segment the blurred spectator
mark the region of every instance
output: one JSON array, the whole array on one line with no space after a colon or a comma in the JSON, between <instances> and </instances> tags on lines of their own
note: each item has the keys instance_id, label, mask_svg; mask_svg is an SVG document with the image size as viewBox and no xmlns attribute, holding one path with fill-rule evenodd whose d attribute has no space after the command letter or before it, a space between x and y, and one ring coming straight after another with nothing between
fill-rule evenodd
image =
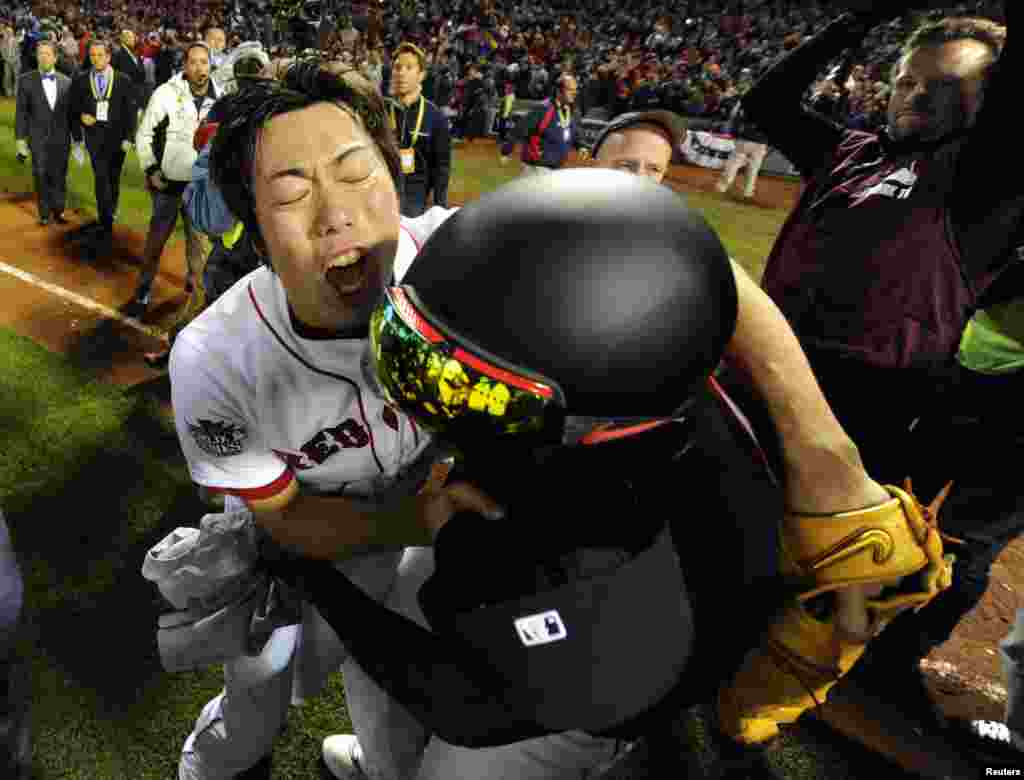
<instances>
[{"instance_id":1,"label":"blurred spectator","mask_svg":"<svg viewBox=\"0 0 1024 780\"><path fill-rule=\"evenodd\" d=\"M154 60L154 67L155 87L158 88L165 83L176 73L181 69L182 59L182 53L179 44L177 30L171 26L164 30L161 42L161 47Z\"/></svg>"},{"instance_id":2,"label":"blurred spectator","mask_svg":"<svg viewBox=\"0 0 1024 780\"><path fill-rule=\"evenodd\" d=\"M381 53L379 49L373 49L368 52L366 62L362 71L364 76L376 86L378 91L381 91L383 80L383 66Z\"/></svg>"},{"instance_id":3,"label":"blurred spectator","mask_svg":"<svg viewBox=\"0 0 1024 780\"><path fill-rule=\"evenodd\" d=\"M559 169L564 163L573 147L586 151L578 130L578 118L574 111L577 89L577 80L567 73L560 78L555 96L530 113L523 121L523 126L516 132L522 144L522 166L521 175L538 175ZM501 151L503 164L508 161L515 144L509 139L502 147Z\"/></svg>"},{"instance_id":4,"label":"blurred spectator","mask_svg":"<svg viewBox=\"0 0 1024 780\"><path fill-rule=\"evenodd\" d=\"M636 73L630 101L630 111L637 111L653 110L660 107L661 100L658 89L656 65L652 62L647 62Z\"/></svg>"},{"instance_id":5,"label":"blurred spectator","mask_svg":"<svg viewBox=\"0 0 1024 780\"><path fill-rule=\"evenodd\" d=\"M514 85L510 82L506 82L504 88L504 93L500 101L500 107L498 121L498 137L499 143L504 144L507 139L511 113L515 103Z\"/></svg>"},{"instance_id":6,"label":"blurred spectator","mask_svg":"<svg viewBox=\"0 0 1024 780\"><path fill-rule=\"evenodd\" d=\"M359 31L351 24L351 18L349 21L349 26L339 31L338 35L345 49L350 51L354 49L356 43L359 39L360 35Z\"/></svg>"},{"instance_id":7,"label":"blurred spectator","mask_svg":"<svg viewBox=\"0 0 1024 780\"><path fill-rule=\"evenodd\" d=\"M449 107L454 94L455 84L455 79L449 59L447 50L443 50L439 55L433 67L434 72L433 87L434 94L432 100L448 117Z\"/></svg>"},{"instance_id":8,"label":"blurred spectator","mask_svg":"<svg viewBox=\"0 0 1024 780\"><path fill-rule=\"evenodd\" d=\"M211 69L215 69L222 64L226 55L226 39L225 32L221 27L212 26L205 31L204 40L209 49L210 55L210 65Z\"/></svg>"},{"instance_id":9,"label":"blurred spectator","mask_svg":"<svg viewBox=\"0 0 1024 780\"><path fill-rule=\"evenodd\" d=\"M393 62L393 93L397 104L389 106L389 117L399 148L402 173L401 212L404 216L417 217L423 214L432 195L433 205L447 207L447 201L451 160L451 143L447 119L434 104L422 95L422 86L425 76L425 54L420 48L410 43L403 43L396 50Z\"/></svg>"},{"instance_id":10,"label":"blurred spectator","mask_svg":"<svg viewBox=\"0 0 1024 780\"><path fill-rule=\"evenodd\" d=\"M64 25L61 32L61 37L58 43L59 48L60 60L68 64L70 71L61 71L70 76L75 75L80 65L78 41L69 25Z\"/></svg>"},{"instance_id":11,"label":"blurred spectator","mask_svg":"<svg viewBox=\"0 0 1024 780\"><path fill-rule=\"evenodd\" d=\"M751 122L746 121L742 104L736 103L725 131L735 138L735 147L724 167L719 182L715 185L719 193L725 193L731 188L739 171L745 168L746 176L744 196L747 200L753 198L759 173L768 152L767 139Z\"/></svg>"},{"instance_id":12,"label":"blurred spectator","mask_svg":"<svg viewBox=\"0 0 1024 780\"><path fill-rule=\"evenodd\" d=\"M148 96L145 69L140 58L135 50L136 44L136 33L128 28L121 31L119 43L113 45L113 52L111 58L111 64L115 71L126 77L134 88L134 101L136 108L140 110L144 108Z\"/></svg>"},{"instance_id":13,"label":"blurred spectator","mask_svg":"<svg viewBox=\"0 0 1024 780\"><path fill-rule=\"evenodd\" d=\"M13 26L3 23L0 27L0 63L3 69L3 89L4 95L11 97L15 96L16 92L17 81L20 74L20 60L19 45Z\"/></svg>"},{"instance_id":14,"label":"blurred spectator","mask_svg":"<svg viewBox=\"0 0 1024 780\"><path fill-rule=\"evenodd\" d=\"M78 42L79 44L79 63L83 68L87 68L89 60L88 55L89 44L93 37L93 33L89 26L83 22L79 28Z\"/></svg>"},{"instance_id":15,"label":"blurred spectator","mask_svg":"<svg viewBox=\"0 0 1024 780\"><path fill-rule=\"evenodd\" d=\"M458 118L456 134L461 138L469 140L486 136L484 124L486 120L486 112L489 99L486 90L481 67L474 62L469 67L463 93L462 108Z\"/></svg>"}]
</instances>

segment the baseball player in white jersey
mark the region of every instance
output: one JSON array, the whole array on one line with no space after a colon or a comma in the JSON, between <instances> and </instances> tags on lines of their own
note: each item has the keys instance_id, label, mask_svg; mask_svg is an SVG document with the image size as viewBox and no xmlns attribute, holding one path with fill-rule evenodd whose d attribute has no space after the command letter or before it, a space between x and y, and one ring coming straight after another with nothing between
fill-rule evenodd
<instances>
[{"instance_id":1,"label":"baseball player in white jersey","mask_svg":"<svg viewBox=\"0 0 1024 780\"><path fill-rule=\"evenodd\" d=\"M296 320L280 278L266 267L249 274L183 331L173 350L171 371L176 427L194 482L227 495L227 509L256 500L272 500L295 483L308 495L359 497L378 504L404 488L422 472L418 459L431 440L407 417L392 410L368 384L363 364L366 342L363 338L328 338ZM284 720L293 689L297 700L318 693L330 672L341 667L345 651L312 608L294 639L299 672L290 665L272 679L237 685L245 662L226 668L227 690L206 706L185 746L181 767L181 778L231 778L267 755ZM340 567L359 585L380 600L389 597L402 550L348 558ZM397 278L408 267L425 237L452 212L436 207L420 218L403 220L395 266ZM344 666L347 699L354 703L368 682L351 661ZM367 735L382 733L382 726L367 712ZM357 705L351 710L354 720L361 713Z\"/></svg>"},{"instance_id":2,"label":"baseball player in white jersey","mask_svg":"<svg viewBox=\"0 0 1024 780\"><path fill-rule=\"evenodd\" d=\"M388 598L404 547L426 544L454 512L466 509L494 516L498 505L469 485L424 486L430 439L407 418L388 407L369 383L363 365L369 316L387 284L407 271L421 243L451 212L437 207L418 219L400 219L396 186L400 166L379 96L355 77L341 79L304 66L289 92L273 82L232 97L238 104L226 115L250 123L252 145L243 149L236 135L213 152L213 180L233 213L239 215L268 265L243 278L180 334L169 362L176 427L194 482L225 495L226 510L248 506L257 522L276 542L307 555L331 560L375 598ZM269 757L291 701L318 692L329 672L343 664L348 710L368 756L382 756L382 776L400 777L418 760L424 744L393 739L407 732L408 716L360 671L313 608L306 609L302 625L279 629L272 641L278 655L267 668L255 668L247 657L225 664L225 691L205 706L184 746L179 767L181 780L269 777ZM248 150L248 161L231 158Z\"/></svg>"}]
</instances>

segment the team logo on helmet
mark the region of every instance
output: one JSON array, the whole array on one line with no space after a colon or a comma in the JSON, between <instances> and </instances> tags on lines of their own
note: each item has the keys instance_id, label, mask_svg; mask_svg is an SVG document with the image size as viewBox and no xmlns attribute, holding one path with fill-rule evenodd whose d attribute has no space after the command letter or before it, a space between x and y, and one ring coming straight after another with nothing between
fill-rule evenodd
<instances>
[{"instance_id":1,"label":"team logo on helmet","mask_svg":"<svg viewBox=\"0 0 1024 780\"><path fill-rule=\"evenodd\" d=\"M247 434L244 428L229 422L214 420L199 419L195 424L187 422L189 429L197 446L204 452L215 457L224 457L241 454Z\"/></svg>"}]
</instances>

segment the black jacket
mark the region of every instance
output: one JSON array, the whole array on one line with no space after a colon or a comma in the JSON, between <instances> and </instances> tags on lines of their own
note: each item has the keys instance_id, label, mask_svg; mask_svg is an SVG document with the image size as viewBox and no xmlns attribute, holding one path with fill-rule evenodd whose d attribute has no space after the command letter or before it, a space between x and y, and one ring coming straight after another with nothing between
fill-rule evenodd
<instances>
[{"instance_id":1,"label":"black jacket","mask_svg":"<svg viewBox=\"0 0 1024 780\"><path fill-rule=\"evenodd\" d=\"M137 108L145 108L143 103L146 90L146 74L141 58L131 53L122 45L116 45L111 57L111 64L114 69L129 79L135 88L135 104Z\"/></svg>"},{"instance_id":2,"label":"black jacket","mask_svg":"<svg viewBox=\"0 0 1024 780\"><path fill-rule=\"evenodd\" d=\"M786 593L778 573L776 526L761 521L766 516L781 516L782 494L735 415L709 391L700 394L693 411L693 444L678 455L683 459L654 469L648 495L655 495L676 477L707 492L715 499L716 519L702 530L701 544L687 544L686 514L669 521L686 581L685 593L693 607L695 651L673 687L648 710L597 735L629 741L665 728L681 711L716 694L720 685L732 678L744 658L785 603ZM374 601L327 562L268 555L265 562L272 574L298 587L304 598L312 602L370 676L438 737L454 745L476 748L497 746L554 733L531 718L527 701L515 691L526 666L498 670L486 656L442 622L434 621L430 631ZM420 604L442 574L475 582L461 567L496 530L484 529L479 519L467 514L453 519L439 533L434 544L437 570L420 592ZM741 603L751 606L749 620L721 622L721 603ZM722 579L720 562L705 552L709 549L729 549L735 560L735 576ZM534 569L535 562L513 552L509 561L492 562L519 576ZM437 615L461 608L439 599ZM531 551L536 560L542 560L543 543Z\"/></svg>"},{"instance_id":3,"label":"black jacket","mask_svg":"<svg viewBox=\"0 0 1024 780\"><path fill-rule=\"evenodd\" d=\"M27 141L35 156L44 156L43 149L54 149L66 155L70 140L68 107L72 81L62 74L56 76L57 82L57 95L54 108L51 109L42 84L42 77L39 71L32 71L20 77L16 105L15 137Z\"/></svg>"},{"instance_id":4,"label":"black jacket","mask_svg":"<svg viewBox=\"0 0 1024 780\"><path fill-rule=\"evenodd\" d=\"M451 163L451 142L447 117L440 111L439 106L423 97L423 120L418 133L414 138L420 103L419 99L404 109L398 101L389 101L389 117L393 117L395 134L400 149L413 147L415 151L415 172L403 175L404 187L424 188L427 195L434 192L433 205L448 207L448 191Z\"/></svg>"},{"instance_id":5,"label":"black jacket","mask_svg":"<svg viewBox=\"0 0 1024 780\"><path fill-rule=\"evenodd\" d=\"M182 67L182 54L179 48L163 46L154 58L154 75L155 87L158 87L170 79Z\"/></svg>"},{"instance_id":6,"label":"black jacket","mask_svg":"<svg viewBox=\"0 0 1024 780\"><path fill-rule=\"evenodd\" d=\"M137 115L135 100L136 90L129 78L114 70L108 112L108 122L84 126L81 120L83 114L96 116L97 104L91 85L92 70L87 70L73 81L68 108L72 140L78 142L84 139L91 154L112 152L126 140L134 142Z\"/></svg>"}]
</instances>

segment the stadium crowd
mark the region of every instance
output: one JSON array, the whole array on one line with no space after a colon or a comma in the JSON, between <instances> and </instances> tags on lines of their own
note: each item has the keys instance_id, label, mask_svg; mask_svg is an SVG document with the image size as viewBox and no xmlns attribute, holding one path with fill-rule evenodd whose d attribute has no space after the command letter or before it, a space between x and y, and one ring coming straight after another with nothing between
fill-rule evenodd
<instances>
[{"instance_id":1,"label":"stadium crowd","mask_svg":"<svg viewBox=\"0 0 1024 780\"><path fill-rule=\"evenodd\" d=\"M286 58L305 48L320 48L328 57L353 64L387 94L393 50L403 41L415 42L426 52L428 70L423 93L453 118L454 136L487 134L493 128L507 93L519 99L544 99L562 73L571 72L579 79L579 110L609 118L627 111L662 107L686 116L726 120L735 103L767 65L820 29L828 19L829 3L816 0L692 0L683 3L653 2L518 3L495 0L478 5L460 0L438 0L420 5L392 0L378 4L352 3L349 14L330 13L325 4L294 1L288 6L241 0L225 3L206 0L167 5L108 0L80 3L55 1L0 6L0 51L4 57L4 94L12 95L17 74L34 68L33 43L46 34L60 42L57 69L70 75L87 63L86 44L93 35L133 33L128 44L144 65L150 92L181 66L181 45L202 38L210 27L221 29L224 40L214 60L244 40L261 40L273 58ZM847 63L834 63L809 90L807 97L817 109L854 127L875 129L883 122L889 71L913 22L902 17L872 32ZM1000 18L997 1L976 0L953 5L948 11Z\"/></svg>"},{"instance_id":2,"label":"stadium crowd","mask_svg":"<svg viewBox=\"0 0 1024 780\"><path fill-rule=\"evenodd\" d=\"M235 165L210 155L217 133L240 133L239 126L225 111L239 110L251 128L299 123L304 111L323 112L322 120L340 133L360 137L374 131L372 141L382 145L404 218L420 219L434 231L432 220L442 220L429 206L446 208L451 153L448 138L467 140L497 136L505 148L515 141L550 147L523 151L524 173L544 174L561 166L571 147L590 153L573 129L578 119L563 118L563 110L576 117L587 116L612 123L592 149L599 165L614 155L608 149L618 143L619 153L628 144L624 134L638 123L665 152L664 164L654 166L653 178L660 182L685 130L673 121L647 112L637 121L633 112L669 111L682 116L707 120L762 149L743 152L751 158L728 166L718 189L724 193L742 164L749 164L755 174L764 158L766 140L752 130L752 110L761 129L771 124L771 95L784 96L780 85L803 89L798 101L815 112L815 121L834 120L818 127L817 146L831 154L850 140L849 131L879 132L890 120L890 99L896 86L895 74L910 67L905 43L922 22L950 15L981 15L1005 24L1004 4L995 0L964 2L923 14L905 14L866 29L840 30L856 44L846 48L839 46L834 4L817 0L689 0L682 2L588 0L527 4L494 0L441 0L338 4L292 0L266 3L241 0L188 2L162 5L106 0L83 4L45 0L28 5L6 5L0 0L0 55L3 61L3 92L18 99L17 155L24 161L31 155L43 226L51 219L63 224L64 188L52 181L66 176L68 156L75 152L81 164L86 147L97 175L98 226L91 240L94 253L107 249L117 212L118 186L126 153L136 150L146 176L146 187L152 197L153 212L133 314L144 315L162 251L180 216L189 241L187 287L192 296L171 338L202 310L232 287L233 282L263 264L271 265L300 305L282 305L281 328L291 324L302 337L313 341L327 333L356 332L355 323L318 322L318 306L303 298L306 273L288 269L287 242L267 229L271 219L257 212L256 196L243 185L231 191L225 171L252 170L253 160L243 157L253 146L237 143ZM811 170L821 161L791 138L776 141L805 177L822 176L821 182L842 184L826 191L835 224L823 228L818 218L807 216L822 204L802 201L787 225L798 227L780 235L765 286L793 321L802 312L804 284L812 276L801 273L797 283L788 284L787 273L816 252L843 227L852 237L865 232L846 220L845 169ZM223 750L223 775L242 777L242 772L264 770L244 777L269 776L269 745L273 740L274 717L237 732L224 735L208 729L219 710L227 705L219 698L205 708L194 733L185 750L181 777L202 777L203 762L215 759L199 757L202 748L212 755ZM913 429L923 413L918 405L887 427L861 419L852 411L863 399L853 398L847 409L833 400L845 398L837 388L847 386L844 373L832 369L830 347L834 339L818 344L805 340L801 345L813 359L811 365L840 415L843 427L861 425L854 438L864 449L871 474L891 467L881 450L891 441L892 429ZM298 109L282 109L280 80L290 66L314 56L327 67L312 66L302 88L322 97L335 91L358 112L381 119L365 133L348 120L323 107L324 100L314 100ZM969 199L948 197L937 208L957 211L949 223L962 230L960 245L974 239L978 256L991 251L991 268L1006 261L1005 230L994 238L969 231L977 221ZM819 70L809 87L791 72L787 83L776 66L808 39L820 35L844 53L811 64ZM882 165L879 182L854 182L892 199L896 208L903 208L892 181L909 175L908 198L917 179L917 171L890 168L886 154L899 155L887 146L861 166ZM225 440L223 432L190 431L198 446L186 451L191 466L203 463L206 456L219 457L239 443ZM874 684L890 679L883 654L916 664L921 654L911 647L907 658L896 651L894 638L863 665L875 674ZM358 743L345 740L337 750L339 767L331 769L340 777L353 766L358 768L360 756ZM46 120L46 103L55 116L64 99L66 126L59 127L59 142L39 129L40 115ZM195 376L201 376L202 358L197 327L176 351L179 363L195 350ZM1015 226L1019 218L1016 193L998 193L989 199ZM529 111L517 136L505 137L516 101L527 101ZM900 363L905 358L884 353L878 360L894 362L885 368L915 377L918 366ZM899 638L926 633L921 624L903 619L889 635ZM330 430L330 446L341 447L352 431L339 426ZM309 454L289 453L288 466L299 472L308 467ZM976 567L983 591L990 559L978 551ZM287 494L287 502L299 495L299 478L294 478L274 498ZM1006 540L984 537L977 544L988 552L997 551ZM958 620L978 591L947 610ZM624 135L599 154L598 147L611 131ZM248 488L220 507L243 507ZM933 234L936 250L947 251L945 230ZM988 267L976 271L977 287L990 283ZM868 361L855 367L863 375L883 368ZM274 450L265 468L279 468L282 453ZM398 205L392 221L380 229L398 234ZM152 355L152 365L166 365L170 351ZM885 485L896 484L899 463L886 473ZM364 78L355 85L346 79L351 67ZM951 339L958 337L962 323L940 323L950 327ZM307 315L308 332L300 333L298 315ZM383 117L388 117L397 140L383 130ZM313 133L318 143L329 144L329 132ZM365 177L373 186L388 190L370 173ZM328 496L310 493L304 506ZM984 130L991 128L995 109L989 109ZM278 283L264 273L268 292ZM727 735L739 742L748 735L739 732ZM765 83L772 84L772 70L777 90L766 92ZM212 239L212 247L200 243L200 235ZM901 221L895 231L902 240L905 234ZM274 253L274 239L281 259L268 260ZM850 370L851 361L844 356L842 370ZM934 639L944 632L940 625L933 628ZM350 280L338 265L336 277ZM805 323L801 338L814 330ZM181 401L183 379L175 389ZM369 85L369 94L360 93L361 84ZM41 74L31 83L24 74ZM231 746L245 755L228 755ZM914 404L921 404L922 394L914 394ZM275 708L285 700L278 691ZM383 210L369 210L377 220ZM594 749L613 749L603 742ZM259 512L281 512L265 506ZM782 122L773 127L777 139ZM746 195L753 194L750 177ZM275 226L285 234L290 226ZM918 348L925 355L930 343ZM922 185L917 193L933 191ZM245 92L242 79L251 79ZM300 171L308 181L317 178ZM268 475L270 486L280 485ZM864 336L875 323L866 324ZM934 221L920 230L933 229ZM910 379L899 380L911 388ZM323 74L339 77L333 82Z\"/></svg>"}]
</instances>

